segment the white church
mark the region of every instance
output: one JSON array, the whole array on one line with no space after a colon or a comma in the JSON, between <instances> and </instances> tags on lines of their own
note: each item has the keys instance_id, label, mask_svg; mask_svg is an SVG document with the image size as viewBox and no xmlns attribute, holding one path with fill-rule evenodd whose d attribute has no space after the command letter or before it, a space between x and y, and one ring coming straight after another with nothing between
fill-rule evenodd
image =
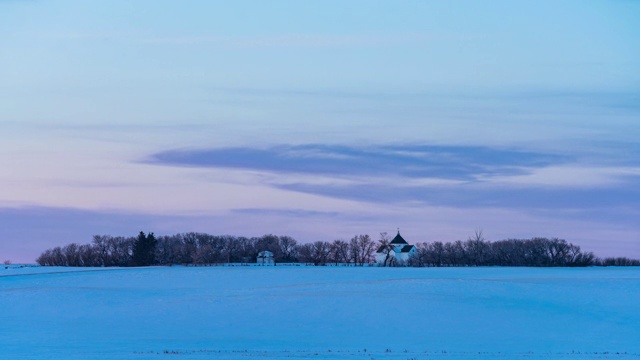
<instances>
[{"instance_id":1,"label":"white church","mask_svg":"<svg viewBox=\"0 0 640 360\"><path fill-rule=\"evenodd\" d=\"M395 263L397 265L406 264L409 259L417 250L415 246L408 243L400 234L398 229L398 233L390 243L390 247L380 246L376 253L376 263L382 266L385 262L385 258L387 261L387 265Z\"/></svg>"}]
</instances>

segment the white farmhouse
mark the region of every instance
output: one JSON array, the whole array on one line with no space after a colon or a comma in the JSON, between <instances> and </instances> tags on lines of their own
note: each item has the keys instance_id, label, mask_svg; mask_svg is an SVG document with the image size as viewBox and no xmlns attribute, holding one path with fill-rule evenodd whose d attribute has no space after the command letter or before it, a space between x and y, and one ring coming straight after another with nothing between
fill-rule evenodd
<instances>
[{"instance_id":1,"label":"white farmhouse","mask_svg":"<svg viewBox=\"0 0 640 360\"><path fill-rule=\"evenodd\" d=\"M385 259L387 264L387 265L394 264L399 265L406 264L409 259L417 250L414 245L409 245L407 241L401 236L398 229L398 233L390 243L388 247L382 246L379 247L376 253L376 262L380 265L385 264Z\"/></svg>"},{"instance_id":2,"label":"white farmhouse","mask_svg":"<svg viewBox=\"0 0 640 360\"><path fill-rule=\"evenodd\" d=\"M275 265L273 252L264 250L258 253L257 258L257 263L260 265Z\"/></svg>"}]
</instances>

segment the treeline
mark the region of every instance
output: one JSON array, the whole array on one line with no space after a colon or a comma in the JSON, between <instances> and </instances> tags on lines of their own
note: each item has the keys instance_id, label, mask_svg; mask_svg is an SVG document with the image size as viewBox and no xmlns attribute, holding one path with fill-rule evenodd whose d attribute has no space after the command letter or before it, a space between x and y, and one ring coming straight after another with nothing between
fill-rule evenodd
<instances>
[{"instance_id":1,"label":"treeline","mask_svg":"<svg viewBox=\"0 0 640 360\"><path fill-rule=\"evenodd\" d=\"M636 259L632 259L624 257L612 257L608 258L601 259L599 258L595 260L593 265L598 266L640 266L640 260Z\"/></svg>"},{"instance_id":2,"label":"treeline","mask_svg":"<svg viewBox=\"0 0 640 360\"><path fill-rule=\"evenodd\" d=\"M212 265L230 263L255 263L258 252L266 250L272 252L276 263L308 263L316 265L324 265L329 262L361 266L372 263L374 253L376 249L376 243L367 235L356 235L349 241L337 240L331 243L320 241L308 244L298 244L296 240L289 236L265 235L261 237L239 237L228 235L221 236L195 232L156 237L153 233L141 233L136 237L115 237L108 235L96 235L90 244L71 244L46 250L35 261L42 266L79 266L83 267L170 265L176 264L191 265Z\"/></svg>"},{"instance_id":3,"label":"treeline","mask_svg":"<svg viewBox=\"0 0 640 360\"><path fill-rule=\"evenodd\" d=\"M275 263L304 263L319 266L329 264L359 266L375 264L376 249L390 245L385 233L381 234L380 240L375 241L368 235L357 235L349 240L319 241L303 244L288 236L267 235L249 238L226 235L213 235L195 232L156 237L153 233L140 232L137 237L115 237L108 235L96 235L90 244L71 244L46 250L35 261L42 266L70 266L91 267L169 265L177 264L188 265L210 265L240 263L255 263L258 252L266 250L273 253ZM580 247L556 238L511 239L491 242L484 239L481 232L465 241L445 242L425 242L416 244L416 250L406 263L388 262L393 266L433 267L484 266L576 267L581 266L640 266L640 260L624 258L596 258L593 253L581 251Z\"/></svg>"},{"instance_id":4,"label":"treeline","mask_svg":"<svg viewBox=\"0 0 640 360\"><path fill-rule=\"evenodd\" d=\"M558 238L507 239L493 242L484 240L481 232L476 232L475 236L465 241L420 243L416 244L416 252L409 260L408 265L419 267L477 266L514 266L537 267L575 267L598 266L640 266L640 260L623 257L609 258L598 258L591 252L582 252L580 247Z\"/></svg>"},{"instance_id":5,"label":"treeline","mask_svg":"<svg viewBox=\"0 0 640 360\"><path fill-rule=\"evenodd\" d=\"M137 237L116 237L108 235L96 235L90 244L79 245L74 243L69 244L63 247L56 247L45 251L35 260L39 264L45 266L85 266L90 267L166 265L178 264L191 265L219 264L235 262L255 262L255 257L260 250L268 250L273 252L279 262L296 260L292 255L292 249L298 244L293 238L286 236L267 235L257 238L250 238L225 235L219 236L193 232L168 236L161 236L157 237L152 233L141 232Z\"/></svg>"},{"instance_id":6,"label":"treeline","mask_svg":"<svg viewBox=\"0 0 640 360\"><path fill-rule=\"evenodd\" d=\"M580 247L556 238L511 239L492 242L477 238L464 241L457 241L449 243L436 242L416 244L417 251L409 260L410 266L432 266L436 267L451 266L518 266L541 267L578 267L595 265L597 259L593 253L581 251Z\"/></svg>"}]
</instances>

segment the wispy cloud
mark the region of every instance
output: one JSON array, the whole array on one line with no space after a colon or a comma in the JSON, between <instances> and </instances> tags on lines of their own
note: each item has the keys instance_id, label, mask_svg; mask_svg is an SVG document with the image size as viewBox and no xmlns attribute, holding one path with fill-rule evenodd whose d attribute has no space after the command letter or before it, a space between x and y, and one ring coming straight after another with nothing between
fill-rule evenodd
<instances>
[{"instance_id":1,"label":"wispy cloud","mask_svg":"<svg viewBox=\"0 0 640 360\"><path fill-rule=\"evenodd\" d=\"M153 37L139 40L144 43L155 44L192 45L221 45L237 47L323 47L368 46L375 46L383 44L404 43L418 39L416 36L388 36L384 35L378 36L338 35L334 36L324 35L294 34L288 35L256 36L223 36L209 35Z\"/></svg>"},{"instance_id":2,"label":"wispy cloud","mask_svg":"<svg viewBox=\"0 0 640 360\"><path fill-rule=\"evenodd\" d=\"M249 48L254 47L266 47L270 48L289 47L362 47L401 45L416 43L425 43L437 41L471 41L479 39L479 35L469 34L431 35L418 33L377 34L339 34L335 35L323 34L293 33L272 35L234 36L211 34L170 35L157 35L147 36L139 34L130 34L118 32L60 32L43 34L48 38L59 40L113 40L143 44L158 45L215 45L229 47Z\"/></svg>"},{"instance_id":3,"label":"wispy cloud","mask_svg":"<svg viewBox=\"0 0 640 360\"><path fill-rule=\"evenodd\" d=\"M575 106L598 107L623 110L627 112L640 112L640 89L624 91L591 91L559 90L546 89L543 91L522 91L509 95L505 96L506 98L540 102L552 102Z\"/></svg>"},{"instance_id":4,"label":"wispy cloud","mask_svg":"<svg viewBox=\"0 0 640 360\"><path fill-rule=\"evenodd\" d=\"M496 176L481 176L479 179L486 182L508 185L515 185L523 187L557 187L580 188L588 188L609 187L636 182L640 177L640 167L591 166L587 165L580 166L572 164L565 166L551 166L547 167L530 169L527 173L518 175L506 176L502 175Z\"/></svg>"},{"instance_id":5,"label":"wispy cloud","mask_svg":"<svg viewBox=\"0 0 640 360\"><path fill-rule=\"evenodd\" d=\"M59 40L112 40L152 45L196 45L200 46L213 45L238 48L264 48L311 47L315 48L370 47L419 44L426 44L435 42L458 41L475 41L481 37L476 34L435 34L413 33L379 34L329 34L295 33L264 35L236 36L213 34L157 35L147 35L117 32L62 32L41 34L47 38Z\"/></svg>"},{"instance_id":6,"label":"wispy cloud","mask_svg":"<svg viewBox=\"0 0 640 360\"><path fill-rule=\"evenodd\" d=\"M238 209L233 209L232 212L234 213L254 215L275 215L288 217L294 219L313 217L325 217L334 218L342 214L338 212L328 212L316 211L300 209L281 209L259 208L240 208Z\"/></svg>"},{"instance_id":7,"label":"wispy cloud","mask_svg":"<svg viewBox=\"0 0 640 360\"><path fill-rule=\"evenodd\" d=\"M495 208L529 210L588 209L604 211L604 209L612 207L635 207L640 206L640 190L636 189L631 185L626 186L598 188L546 187L529 187L494 184L486 184L468 183L452 185L427 185L417 186L413 185L397 186L372 183L355 186L325 186L300 183L275 186L287 190L351 200L364 201L379 204L401 204L417 206L440 206L462 208Z\"/></svg>"},{"instance_id":8,"label":"wispy cloud","mask_svg":"<svg viewBox=\"0 0 640 360\"><path fill-rule=\"evenodd\" d=\"M259 181L266 185L285 190L351 200L380 203L409 203L464 207L551 208L573 208L623 205L640 201L640 190L636 190L632 185L640 180L640 168L635 166L616 166L581 164L577 158L561 155L500 148L456 146L405 145L362 147L319 145L301 145L297 146L277 146L265 148L229 148L198 150L171 150L152 155L146 162L159 165L249 170L261 175Z\"/></svg>"},{"instance_id":9,"label":"wispy cloud","mask_svg":"<svg viewBox=\"0 0 640 360\"><path fill-rule=\"evenodd\" d=\"M526 174L529 167L540 167L569 161L570 157L508 149L497 149L485 147L410 145L369 147L360 148L347 146L319 145L299 145L297 146L277 146L266 148L227 148L196 150L172 150L154 154L146 161L150 163L178 166L245 169L271 172L316 175L395 177L405 177L411 179L436 178L453 180L476 181L484 174L503 175Z\"/></svg>"},{"instance_id":10,"label":"wispy cloud","mask_svg":"<svg viewBox=\"0 0 640 360\"><path fill-rule=\"evenodd\" d=\"M291 33L284 34L241 36L206 35L158 36L139 38L137 41L152 44L199 45L215 44L234 47L267 47L271 48L286 47L312 47L316 48L331 47L367 47L426 44L436 42L459 41L476 41L481 37L477 34L435 34L413 33L378 34L334 34Z\"/></svg>"}]
</instances>

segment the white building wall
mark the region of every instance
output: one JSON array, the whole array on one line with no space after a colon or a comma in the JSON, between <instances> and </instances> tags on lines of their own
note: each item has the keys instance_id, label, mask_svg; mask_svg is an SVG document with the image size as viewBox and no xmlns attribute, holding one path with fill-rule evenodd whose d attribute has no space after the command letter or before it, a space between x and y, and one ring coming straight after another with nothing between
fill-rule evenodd
<instances>
[{"instance_id":1,"label":"white building wall","mask_svg":"<svg viewBox=\"0 0 640 360\"><path fill-rule=\"evenodd\" d=\"M258 255L256 260L258 265L275 265L273 254L272 252L268 251L261 251Z\"/></svg>"}]
</instances>

